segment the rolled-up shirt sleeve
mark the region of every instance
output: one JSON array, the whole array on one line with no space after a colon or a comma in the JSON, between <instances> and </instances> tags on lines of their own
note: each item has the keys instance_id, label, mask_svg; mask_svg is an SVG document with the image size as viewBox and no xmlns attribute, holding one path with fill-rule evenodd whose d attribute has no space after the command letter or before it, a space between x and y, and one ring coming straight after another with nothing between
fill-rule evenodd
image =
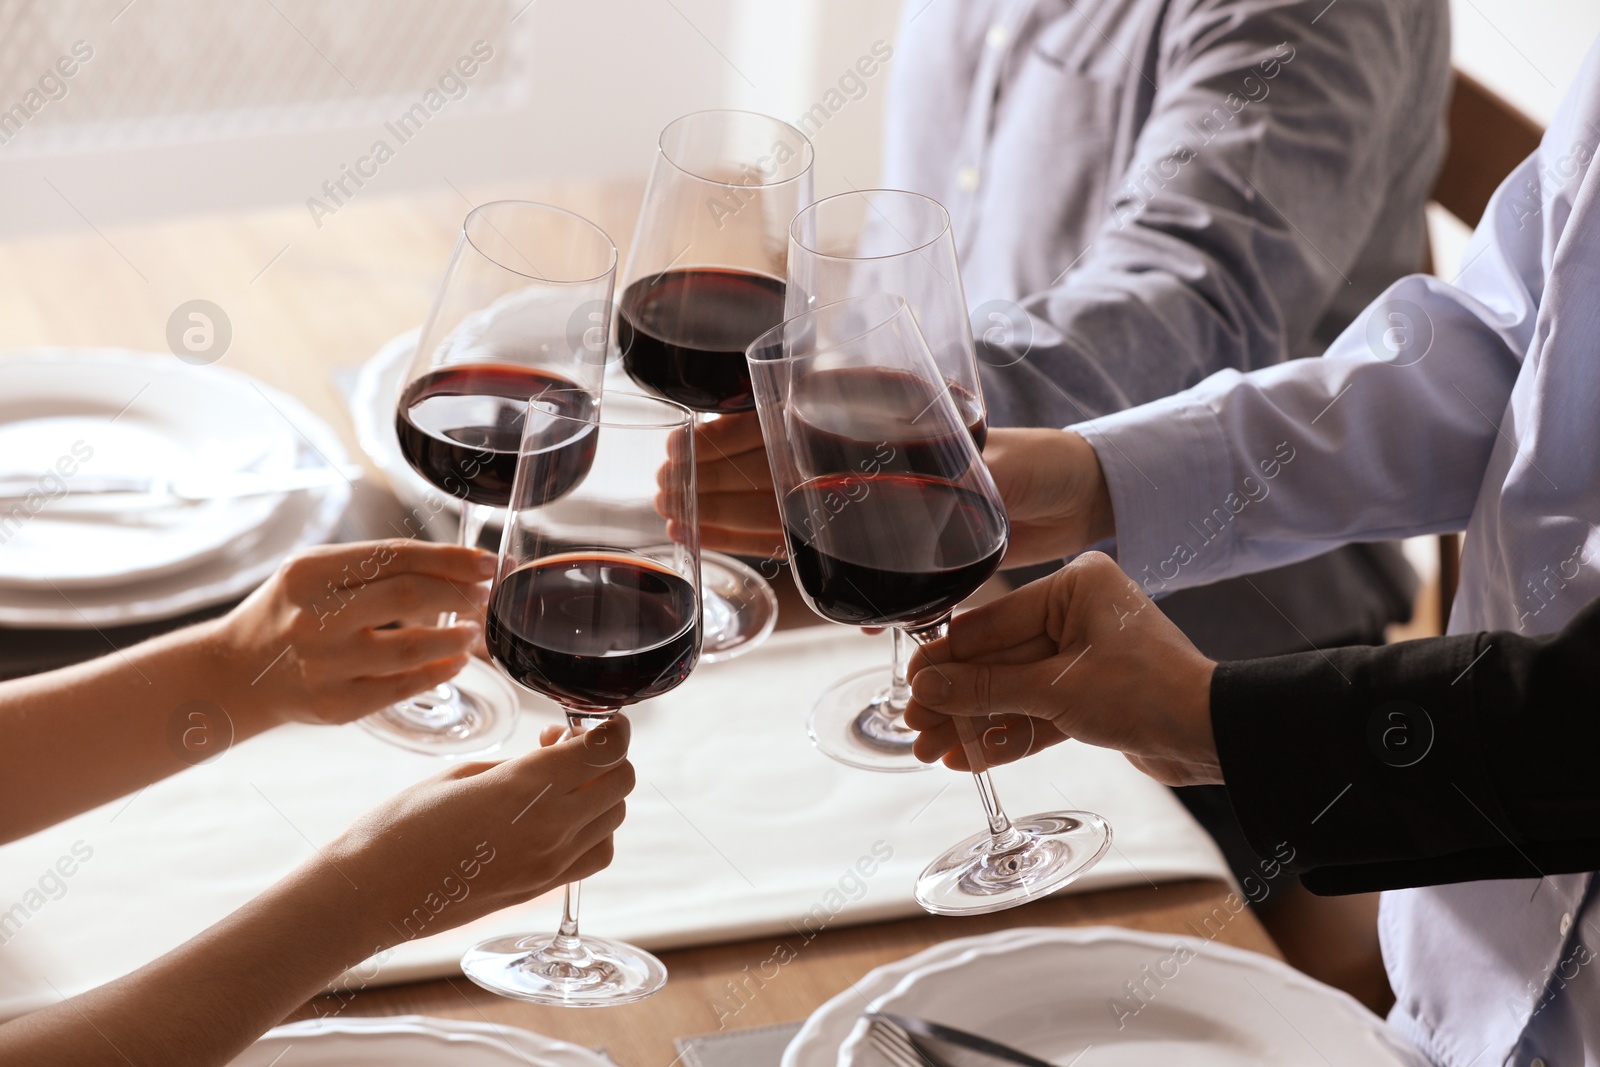
<instances>
[{"instance_id":1,"label":"rolled-up shirt sleeve","mask_svg":"<svg viewBox=\"0 0 1600 1067\"><path fill-rule=\"evenodd\" d=\"M1075 425L1097 452L1114 503L1119 563L1151 593L1193 586L1312 557L1338 545L1463 528L1473 506L1520 363L1532 337L1543 275L1544 227L1515 203L1531 181L1536 189L1541 158L1536 152L1498 190L1466 253L1467 266L1455 286L1421 274L1398 281L1350 325L1321 359L1301 360L1249 372L1223 371L1172 397Z\"/></svg>"}]
</instances>

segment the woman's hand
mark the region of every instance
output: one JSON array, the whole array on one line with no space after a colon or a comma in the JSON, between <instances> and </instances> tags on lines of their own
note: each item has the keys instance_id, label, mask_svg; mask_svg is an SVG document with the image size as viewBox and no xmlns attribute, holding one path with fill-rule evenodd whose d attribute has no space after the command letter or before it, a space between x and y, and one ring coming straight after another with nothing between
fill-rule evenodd
<instances>
[{"instance_id":1,"label":"woman's hand","mask_svg":"<svg viewBox=\"0 0 1600 1067\"><path fill-rule=\"evenodd\" d=\"M985 764L1006 763L1068 738L1122 751L1137 768L1166 785L1187 785L1222 781L1211 729L1209 694L1214 663L1200 653L1108 556L1092 552L1078 557L1059 571L954 619L948 636L919 650L911 665L913 697L905 721L921 733L914 747L919 760L970 770L969 754L962 748L955 719L967 719Z\"/></svg>"},{"instance_id":2,"label":"woman's hand","mask_svg":"<svg viewBox=\"0 0 1600 1067\"><path fill-rule=\"evenodd\" d=\"M448 929L598 872L612 861L612 834L625 818L625 798L635 786L635 773L627 755L632 725L619 714L580 737L562 740L559 726L546 729L539 750L500 763L462 763L416 785L362 817L326 850L329 861L353 881L377 941L386 944Z\"/></svg>"},{"instance_id":3,"label":"woman's hand","mask_svg":"<svg viewBox=\"0 0 1600 1067\"><path fill-rule=\"evenodd\" d=\"M494 555L480 550L401 539L317 547L293 556L260 588L218 623L212 635L231 674L219 680L218 697L226 706L257 713L267 725L288 721L346 723L447 681L463 668L472 652L482 646L482 615L495 565ZM455 626L437 627L440 614L456 611L461 618Z\"/></svg>"}]
</instances>

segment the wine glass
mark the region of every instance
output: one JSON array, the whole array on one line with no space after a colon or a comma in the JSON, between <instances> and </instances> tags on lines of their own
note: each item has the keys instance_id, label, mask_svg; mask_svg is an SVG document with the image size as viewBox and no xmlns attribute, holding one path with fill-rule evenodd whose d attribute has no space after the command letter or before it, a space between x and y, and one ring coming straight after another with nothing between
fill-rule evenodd
<instances>
[{"instance_id":1,"label":"wine glass","mask_svg":"<svg viewBox=\"0 0 1600 1067\"><path fill-rule=\"evenodd\" d=\"M904 297L979 451L986 440L987 424L975 351L948 213L937 201L910 191L871 188L828 197L802 209L791 224L785 311L790 316L850 297L884 293ZM902 718L910 696L907 639L899 628L893 629L890 670L871 668L845 676L823 691L806 722L813 744L832 759L857 768L888 772L909 772L931 769L911 753L915 735ZM871 397L863 394L855 403L872 405Z\"/></svg>"},{"instance_id":2,"label":"wine glass","mask_svg":"<svg viewBox=\"0 0 1600 1067\"><path fill-rule=\"evenodd\" d=\"M572 736L627 706L670 691L686 679L699 658L701 637L699 553L693 480L693 414L675 402L613 390L589 414L552 416L568 424L571 433L525 437L488 612L487 637L493 659L518 684L562 704ZM471 980L503 996L555 1006L610 1006L653 995L666 982L666 969L656 957L625 942L578 936L579 884L566 889L561 926L555 934L502 937L481 943L463 956L462 969ZM655 470L668 462L682 484L665 488L669 501L657 508ZM556 499L549 487L564 485L579 466L589 472L582 484Z\"/></svg>"},{"instance_id":3,"label":"wine glass","mask_svg":"<svg viewBox=\"0 0 1600 1067\"><path fill-rule=\"evenodd\" d=\"M402 451L410 465L440 491L460 500L459 543L475 547L490 509L507 507L524 437L564 433L568 426L555 417L583 417L593 411L602 389L617 250L604 232L576 214L543 204L501 200L477 207L467 215L434 305L422 331L397 404L396 429ZM516 691L495 671L474 658L454 680L360 720L382 738L412 750L441 755L480 754L497 748L516 729ZM544 485L554 496L571 489L584 472L572 467L569 481ZM525 411L536 421L525 425Z\"/></svg>"},{"instance_id":4,"label":"wine glass","mask_svg":"<svg viewBox=\"0 0 1600 1067\"><path fill-rule=\"evenodd\" d=\"M793 572L806 601L822 617L851 626L896 626L921 645L946 635L952 610L995 572L1005 552L1009 528L1002 501L950 392L903 298L881 293L825 305L787 320L752 343L747 353ZM990 828L945 851L920 874L915 895L922 907L939 914L968 914L1003 910L1060 888L1096 863L1110 845L1110 827L1101 816L1081 811L1054 811L1011 821L1003 811L988 774L977 730L968 719L956 717L955 725L972 767Z\"/></svg>"},{"instance_id":5,"label":"wine glass","mask_svg":"<svg viewBox=\"0 0 1600 1067\"><path fill-rule=\"evenodd\" d=\"M787 231L794 214L812 198L812 145L798 129L771 117L742 111L714 110L690 114L672 122L662 131L630 252L618 308L617 343L624 369L638 385L703 414L729 414L755 408L743 351L756 336L783 320ZM776 597L761 575L732 557L706 551L702 557L706 617L704 661L719 662L753 649L770 634L778 616Z\"/></svg>"}]
</instances>

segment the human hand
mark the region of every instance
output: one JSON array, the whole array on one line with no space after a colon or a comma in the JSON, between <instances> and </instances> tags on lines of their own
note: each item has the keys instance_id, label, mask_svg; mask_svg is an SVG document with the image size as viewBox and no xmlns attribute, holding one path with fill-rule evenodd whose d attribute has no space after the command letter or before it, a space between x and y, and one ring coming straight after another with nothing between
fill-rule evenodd
<instances>
[{"instance_id":1,"label":"human hand","mask_svg":"<svg viewBox=\"0 0 1600 1067\"><path fill-rule=\"evenodd\" d=\"M350 909L370 925L372 943L383 945L445 930L590 876L609 865L613 854L612 834L625 818L625 798L635 786L635 772L627 757L632 724L618 714L582 736L565 738L559 726L545 729L539 750L503 762L460 763L410 788L365 815L325 850L329 863L356 887L360 907ZM336 890L345 883L329 878Z\"/></svg>"},{"instance_id":2,"label":"human hand","mask_svg":"<svg viewBox=\"0 0 1600 1067\"><path fill-rule=\"evenodd\" d=\"M223 660L236 676L217 682L225 706L259 716L265 727L288 721L337 724L353 720L449 680L465 666L469 655L483 645L482 615L496 558L485 551L404 539L322 546L297 554L212 629ZM458 612L464 617L450 628L435 625L444 612Z\"/></svg>"},{"instance_id":3,"label":"human hand","mask_svg":"<svg viewBox=\"0 0 1600 1067\"><path fill-rule=\"evenodd\" d=\"M695 427L695 472L701 545L706 549L756 557L781 558L786 555L773 478L756 412L725 415ZM677 482L666 466L657 477L664 493ZM670 506L664 497L657 502L665 515Z\"/></svg>"},{"instance_id":4,"label":"human hand","mask_svg":"<svg viewBox=\"0 0 1600 1067\"><path fill-rule=\"evenodd\" d=\"M913 698L904 717L919 732L914 751L924 763L942 759L949 768L971 770L971 752L961 743L960 719L985 765L1007 763L1068 738L1122 751L1138 769L1168 786L1221 782L1220 768L1211 728L1209 694L1215 663L1203 656L1108 556L1093 551L1080 556L1055 573L953 619L947 636L920 649L910 665Z\"/></svg>"},{"instance_id":5,"label":"human hand","mask_svg":"<svg viewBox=\"0 0 1600 1067\"><path fill-rule=\"evenodd\" d=\"M998 428L990 431L982 456L1006 507L1010 533L1004 566L1015 567L1064 559L1115 534L1109 494L1097 456L1087 441L1078 434L1055 429Z\"/></svg>"}]
</instances>

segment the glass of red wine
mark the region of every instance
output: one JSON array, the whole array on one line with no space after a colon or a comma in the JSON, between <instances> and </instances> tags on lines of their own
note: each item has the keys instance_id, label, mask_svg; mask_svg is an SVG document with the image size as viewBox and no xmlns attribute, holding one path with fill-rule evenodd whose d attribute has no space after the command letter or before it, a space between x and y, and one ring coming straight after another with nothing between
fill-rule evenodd
<instances>
[{"instance_id":1,"label":"glass of red wine","mask_svg":"<svg viewBox=\"0 0 1600 1067\"><path fill-rule=\"evenodd\" d=\"M812 145L798 129L774 118L744 111L714 110L690 114L672 122L662 132L623 279L618 309L617 344L625 370L638 385L709 417L753 410L754 402L743 350L755 337L783 320L788 223L812 199ZM760 574L731 556L703 553L704 661L716 663L753 649L770 634L777 618L777 598Z\"/></svg>"},{"instance_id":2,"label":"glass of red wine","mask_svg":"<svg viewBox=\"0 0 1600 1067\"><path fill-rule=\"evenodd\" d=\"M484 204L468 214L431 313L422 331L397 404L396 431L406 461L438 490L460 502L459 540L476 546L488 514L509 504L521 446L530 437L541 442L556 474L539 485L553 499L571 490L586 474L590 456L570 421L591 416L602 390L617 250L597 226L570 212L543 204L502 201ZM476 754L495 750L516 728L516 690L487 665L474 659L455 680L366 717L362 723L385 739L409 749L440 755Z\"/></svg>"},{"instance_id":3,"label":"glass of red wine","mask_svg":"<svg viewBox=\"0 0 1600 1067\"><path fill-rule=\"evenodd\" d=\"M850 626L895 626L921 645L946 635L952 610L994 574L1005 552L1009 530L1005 510L967 424L902 297L880 294L827 304L789 319L751 344L748 357L793 574L808 603L821 617ZM1103 818L1084 811L1056 811L1010 820L1001 806L986 767L978 729L959 717L956 722L990 826L940 855L919 876L915 896L924 909L945 915L1000 911L1048 893L1070 882L1098 861L1110 845L1111 829ZM838 412L865 389L870 380L874 407L860 407L843 421Z\"/></svg>"},{"instance_id":4,"label":"glass of red wine","mask_svg":"<svg viewBox=\"0 0 1600 1067\"><path fill-rule=\"evenodd\" d=\"M552 455L549 436L534 430L524 435L488 613L486 636L493 659L517 684L561 704L573 735L629 706L664 693L684 682L699 660L701 637L700 577L696 505L693 490L693 413L670 400L611 390L586 413L549 416L568 425L560 440L582 442L588 473L582 483L563 493L553 492L568 483L568 444ZM606 1006L637 1001L661 989L667 972L657 957L624 942L578 935L579 885L567 886L560 928L553 934L511 936L485 941L464 955L461 968L472 981L506 997L556 1006ZM667 485L658 510L656 470L664 467L681 481Z\"/></svg>"},{"instance_id":5,"label":"glass of red wine","mask_svg":"<svg viewBox=\"0 0 1600 1067\"><path fill-rule=\"evenodd\" d=\"M977 448L981 451L988 428L975 352L948 213L937 201L910 191L872 188L827 197L801 210L791 224L787 274L786 311L789 316L850 297L887 293L904 298ZM911 753L915 732L905 726L903 715L911 693L906 672L910 651L903 630L893 628L891 667L867 669L842 678L822 692L806 723L814 745L827 756L853 767L884 772L910 772L930 769ZM840 402L826 416L844 436L855 437L854 425L864 419L869 425L905 394L896 387L897 377L863 366L847 378L856 387L841 391Z\"/></svg>"}]
</instances>

